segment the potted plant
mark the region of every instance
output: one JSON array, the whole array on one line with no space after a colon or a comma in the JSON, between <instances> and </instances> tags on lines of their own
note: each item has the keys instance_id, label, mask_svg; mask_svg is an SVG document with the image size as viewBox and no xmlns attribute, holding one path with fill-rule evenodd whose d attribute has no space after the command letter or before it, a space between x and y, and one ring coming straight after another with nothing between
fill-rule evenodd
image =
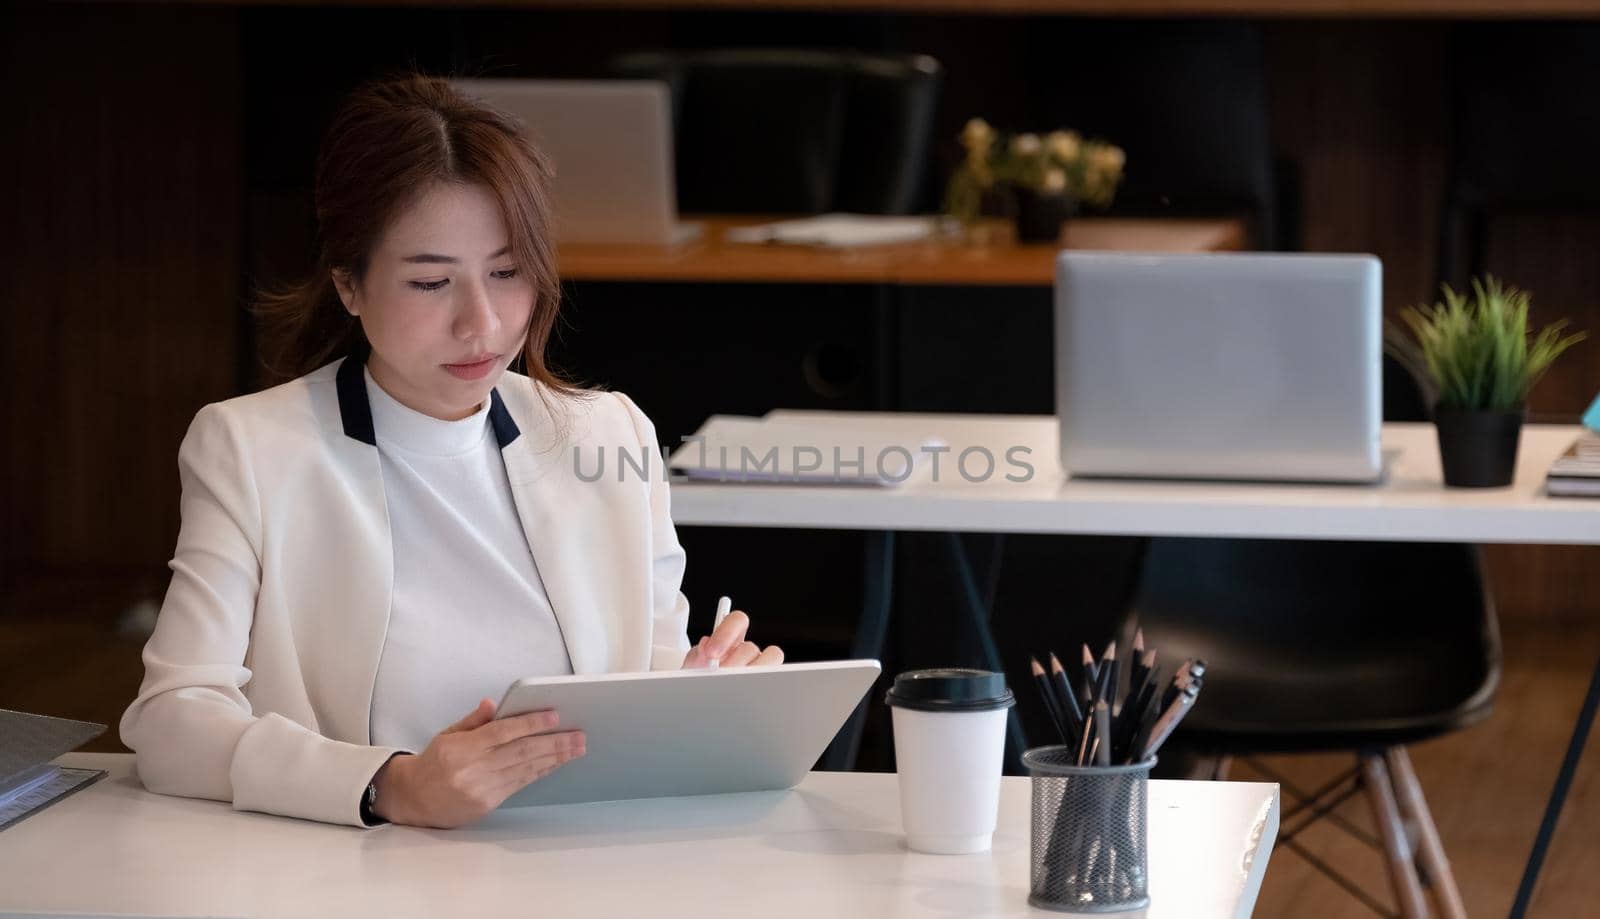
<instances>
[{"instance_id":1,"label":"potted plant","mask_svg":"<svg viewBox=\"0 0 1600 919\"><path fill-rule=\"evenodd\" d=\"M1584 338L1583 333L1563 335L1564 319L1530 336L1528 326L1529 294L1487 275L1483 281L1472 279L1470 296L1443 285L1443 303L1409 307L1401 314L1414 333L1439 396L1434 411L1445 484L1460 487L1493 487L1511 484L1528 393L1562 352Z\"/></svg>"},{"instance_id":2,"label":"potted plant","mask_svg":"<svg viewBox=\"0 0 1600 919\"><path fill-rule=\"evenodd\" d=\"M1111 203L1123 172L1126 157L1120 148L1100 140L1084 140L1076 131L1058 130L1041 136L1033 133L1001 135L983 120L974 118L965 125L960 138L966 154L947 186L944 210L970 227L985 213L1015 220L1018 239L1027 242L1054 242L1059 238L1063 222L1076 214L1081 204L1103 209Z\"/></svg>"}]
</instances>

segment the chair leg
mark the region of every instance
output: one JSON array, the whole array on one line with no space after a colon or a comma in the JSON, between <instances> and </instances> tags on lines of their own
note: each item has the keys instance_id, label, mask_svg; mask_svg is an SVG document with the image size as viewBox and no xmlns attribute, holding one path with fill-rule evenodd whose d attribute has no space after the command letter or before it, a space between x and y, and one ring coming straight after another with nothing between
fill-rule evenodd
<instances>
[{"instance_id":1,"label":"chair leg","mask_svg":"<svg viewBox=\"0 0 1600 919\"><path fill-rule=\"evenodd\" d=\"M1360 760L1368 798L1385 849L1391 882L1402 916L1406 919L1426 919L1429 913L1419 877L1386 764L1382 754L1362 753Z\"/></svg>"},{"instance_id":2,"label":"chair leg","mask_svg":"<svg viewBox=\"0 0 1600 919\"><path fill-rule=\"evenodd\" d=\"M1386 751L1385 757L1400 809L1417 829L1418 860L1429 879L1442 915L1447 919L1466 919L1466 910L1420 784L1417 779L1407 751L1404 747L1394 747Z\"/></svg>"},{"instance_id":3,"label":"chair leg","mask_svg":"<svg viewBox=\"0 0 1600 919\"><path fill-rule=\"evenodd\" d=\"M1178 762L1176 771L1167 773L1169 777L1190 781L1214 781L1217 777L1219 756L1208 752L1192 753Z\"/></svg>"},{"instance_id":4,"label":"chair leg","mask_svg":"<svg viewBox=\"0 0 1600 919\"><path fill-rule=\"evenodd\" d=\"M991 620L992 613L979 589L960 532L946 532L945 537L959 591L964 601L963 605L979 643L984 665L994 672L1005 673L1004 664L997 645ZM1020 759L1028 746L1017 709L1013 706L1007 713L1007 731L1005 757L1005 772L1010 775L1025 775Z\"/></svg>"},{"instance_id":5,"label":"chair leg","mask_svg":"<svg viewBox=\"0 0 1600 919\"><path fill-rule=\"evenodd\" d=\"M895 533L891 531L876 531L867 533L864 563L864 592L862 612L852 644L852 658L882 659L885 655L892 608L895 553ZM824 768L830 771L854 771L872 697L870 692L859 703L824 753Z\"/></svg>"}]
</instances>

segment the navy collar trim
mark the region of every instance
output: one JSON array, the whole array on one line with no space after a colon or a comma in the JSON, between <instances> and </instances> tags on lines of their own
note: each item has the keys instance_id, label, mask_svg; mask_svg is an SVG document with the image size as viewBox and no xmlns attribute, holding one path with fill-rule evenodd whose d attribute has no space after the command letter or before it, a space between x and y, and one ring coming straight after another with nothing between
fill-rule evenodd
<instances>
[{"instance_id":1,"label":"navy collar trim","mask_svg":"<svg viewBox=\"0 0 1600 919\"><path fill-rule=\"evenodd\" d=\"M343 361L337 373L337 391L341 418L345 435L375 447L376 439L370 404L366 390L363 372L364 362L350 356Z\"/></svg>"},{"instance_id":2,"label":"navy collar trim","mask_svg":"<svg viewBox=\"0 0 1600 919\"><path fill-rule=\"evenodd\" d=\"M489 414L490 423L497 441L502 450L511 445L520 436L520 430L512 418L497 389L491 390L490 396L491 404Z\"/></svg>"},{"instance_id":3,"label":"navy collar trim","mask_svg":"<svg viewBox=\"0 0 1600 919\"><path fill-rule=\"evenodd\" d=\"M375 430L363 372L364 362L353 358L345 358L336 374L336 386L343 431L347 436L372 446L376 446ZM490 395L489 420L499 447L504 450L520 436L520 430L508 411L496 388Z\"/></svg>"}]
</instances>

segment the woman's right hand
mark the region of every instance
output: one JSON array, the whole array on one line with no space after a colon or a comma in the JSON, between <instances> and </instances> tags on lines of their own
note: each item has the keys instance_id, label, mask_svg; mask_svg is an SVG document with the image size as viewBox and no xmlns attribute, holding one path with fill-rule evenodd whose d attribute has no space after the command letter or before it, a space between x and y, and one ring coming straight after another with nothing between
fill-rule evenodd
<instances>
[{"instance_id":1,"label":"woman's right hand","mask_svg":"<svg viewBox=\"0 0 1600 919\"><path fill-rule=\"evenodd\" d=\"M555 711L539 711L494 721L495 702L485 697L471 713L436 736L420 755L397 755L378 771L375 781L378 793L373 812L392 823L439 828L454 828L476 821L517 791L585 753L585 738L582 731L551 732L559 722Z\"/></svg>"}]
</instances>

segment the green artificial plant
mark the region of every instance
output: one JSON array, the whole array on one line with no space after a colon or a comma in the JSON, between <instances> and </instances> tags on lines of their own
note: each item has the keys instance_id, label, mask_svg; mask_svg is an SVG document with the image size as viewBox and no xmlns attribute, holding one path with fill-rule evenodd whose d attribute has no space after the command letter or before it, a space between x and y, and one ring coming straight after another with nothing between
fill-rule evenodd
<instances>
[{"instance_id":1,"label":"green artificial plant","mask_svg":"<svg viewBox=\"0 0 1600 919\"><path fill-rule=\"evenodd\" d=\"M1470 296L1443 284L1443 303L1405 308L1402 315L1421 347L1427 368L1438 390L1439 407L1458 410L1515 411L1525 406L1529 392L1559 355L1586 336L1582 332L1564 335L1565 319L1547 326L1531 337L1528 330L1529 293L1504 285L1490 274L1482 280L1472 279Z\"/></svg>"}]
</instances>

